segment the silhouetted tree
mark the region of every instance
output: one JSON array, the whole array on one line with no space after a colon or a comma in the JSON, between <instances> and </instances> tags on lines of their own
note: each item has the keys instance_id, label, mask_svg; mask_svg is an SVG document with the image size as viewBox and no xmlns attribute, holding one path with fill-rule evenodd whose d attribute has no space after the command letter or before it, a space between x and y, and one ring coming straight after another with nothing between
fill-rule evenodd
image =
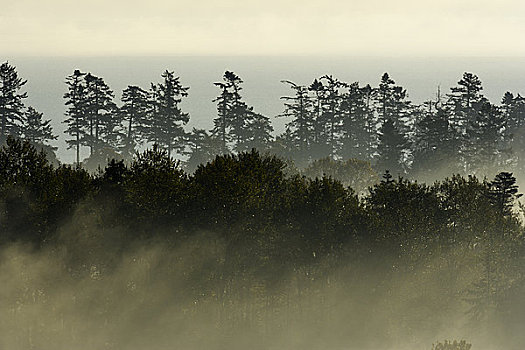
<instances>
[{"instance_id":1,"label":"silhouetted tree","mask_svg":"<svg viewBox=\"0 0 525 350\"><path fill-rule=\"evenodd\" d=\"M91 154L100 151L101 148L106 147L117 149L119 145L119 130L121 119L120 115L116 112L116 106L113 101L114 93L104 81L102 78L95 76L88 72L84 77L86 92L86 114L89 125L89 129L85 133L83 143L90 148Z\"/></svg>"},{"instance_id":2,"label":"silhouetted tree","mask_svg":"<svg viewBox=\"0 0 525 350\"><path fill-rule=\"evenodd\" d=\"M147 135L147 129L149 126L148 112L150 107L149 104L149 97L148 92L137 86L129 86L123 90L121 100L123 104L120 108L120 112L123 120L126 124L126 132L124 142L124 150L126 154L131 155L134 153L136 146L141 144L145 141L144 139Z\"/></svg>"},{"instance_id":3,"label":"silhouetted tree","mask_svg":"<svg viewBox=\"0 0 525 350\"><path fill-rule=\"evenodd\" d=\"M68 149L74 148L76 151L76 161L77 165L80 165L80 149L82 141L87 134L85 128L90 126L89 120L87 118L87 97L87 92L84 79L86 74L79 71L75 69L74 73L66 78L66 82L68 89L64 96L68 108L65 114L67 119L63 122L67 124L66 133L73 137L72 139L67 139Z\"/></svg>"},{"instance_id":4,"label":"silhouetted tree","mask_svg":"<svg viewBox=\"0 0 525 350\"><path fill-rule=\"evenodd\" d=\"M371 107L372 89L369 84L364 87L360 87L356 81L348 86L348 91L342 97L341 107L343 115L343 119L340 133L341 143L338 155L344 159L351 158L356 158L370 161L373 157L375 141L377 120L375 120L373 110Z\"/></svg>"},{"instance_id":5,"label":"silhouetted tree","mask_svg":"<svg viewBox=\"0 0 525 350\"><path fill-rule=\"evenodd\" d=\"M381 133L379 137L379 144L377 150L379 154L375 167L379 170L388 170L395 174L403 174L405 171L403 167L404 160L403 159L403 153L407 142L404 136L395 124L393 120L389 119L381 126Z\"/></svg>"},{"instance_id":6,"label":"silhouetted tree","mask_svg":"<svg viewBox=\"0 0 525 350\"><path fill-rule=\"evenodd\" d=\"M312 100L309 95L308 87L299 85L289 81L281 81L288 84L295 93L295 96L284 96L280 98L284 101L284 111L280 116L292 118L290 122L285 125L289 133L290 137L289 143L293 151L294 158L300 163L307 162L311 156L310 151L311 146L314 142L314 117L312 109L313 107Z\"/></svg>"},{"instance_id":7,"label":"silhouetted tree","mask_svg":"<svg viewBox=\"0 0 525 350\"><path fill-rule=\"evenodd\" d=\"M19 126L23 121L24 106L23 101L28 95L19 91L28 82L19 77L15 67L6 62L5 62L0 65L0 143L4 143L8 135L19 136L20 134Z\"/></svg>"},{"instance_id":8,"label":"silhouetted tree","mask_svg":"<svg viewBox=\"0 0 525 350\"><path fill-rule=\"evenodd\" d=\"M410 102L406 100L406 90L400 86L394 85L395 83L387 73L383 73L379 86L375 91L378 111L380 118L381 126L379 134L379 143L377 148L378 156L376 167L381 171L387 169L394 173L404 173L406 166L407 150L410 148L408 144L409 141L406 135L408 118L410 117Z\"/></svg>"},{"instance_id":9,"label":"silhouetted tree","mask_svg":"<svg viewBox=\"0 0 525 350\"><path fill-rule=\"evenodd\" d=\"M22 131L23 137L29 140L32 144L37 145L43 145L48 143L49 141L57 139L57 136L54 135L50 124L51 120L43 120L43 113L39 112L35 109L33 107L29 107L25 112L24 117L24 121Z\"/></svg>"},{"instance_id":10,"label":"silhouetted tree","mask_svg":"<svg viewBox=\"0 0 525 350\"><path fill-rule=\"evenodd\" d=\"M325 125L322 120L324 99L326 99L326 88L321 80L316 79L307 87L312 94L313 113L312 114L313 142L310 149L311 157L314 159L325 157L329 154L329 148L330 146L327 141L325 131Z\"/></svg>"},{"instance_id":11,"label":"silhouetted tree","mask_svg":"<svg viewBox=\"0 0 525 350\"><path fill-rule=\"evenodd\" d=\"M188 155L189 157L185 163L186 167L191 174L200 164L205 164L213 159L216 155L221 154L222 148L221 149L222 141L216 136L210 135L206 130L193 128L192 132L187 135L188 139Z\"/></svg>"},{"instance_id":12,"label":"silhouetted tree","mask_svg":"<svg viewBox=\"0 0 525 350\"><path fill-rule=\"evenodd\" d=\"M342 93L342 89L347 87L347 84L330 75L326 75L320 78L320 80L324 87L323 92L324 92L321 104L322 112L318 119L318 122L325 126L321 138L326 142L328 147L329 147L327 156L334 156L338 146L340 134L340 130L342 125L344 115L341 106L343 97Z\"/></svg>"},{"instance_id":13,"label":"silhouetted tree","mask_svg":"<svg viewBox=\"0 0 525 350\"><path fill-rule=\"evenodd\" d=\"M184 87L180 82L179 77L175 77L174 73L166 70L162 75L163 83L156 84L152 84L151 89L151 96L154 107L151 124L148 134L148 141L157 143L167 150L170 157L173 149L180 153L184 152L185 146L184 142L186 135L183 126L187 124L189 120L189 114L182 111L180 104L183 98L188 96L189 87Z\"/></svg>"},{"instance_id":14,"label":"silhouetted tree","mask_svg":"<svg viewBox=\"0 0 525 350\"><path fill-rule=\"evenodd\" d=\"M471 73L465 72L461 80L458 82L456 87L451 87L451 92L448 96L448 103L452 111L452 117L450 121L454 143L455 153L458 154L458 160L464 169L467 170L467 159L471 153L475 153L478 146L474 141L468 138L469 132L474 133L478 130L477 119L476 121L479 108L486 102L486 98L480 93L483 89L482 84L478 77Z\"/></svg>"},{"instance_id":15,"label":"silhouetted tree","mask_svg":"<svg viewBox=\"0 0 525 350\"><path fill-rule=\"evenodd\" d=\"M274 131L269 118L259 113L252 112L251 116L248 120L246 126L246 130L243 136L243 140L241 142L241 146L236 148L239 150L247 150L255 148L261 151L264 151L268 149L273 139L272 132Z\"/></svg>"}]
</instances>

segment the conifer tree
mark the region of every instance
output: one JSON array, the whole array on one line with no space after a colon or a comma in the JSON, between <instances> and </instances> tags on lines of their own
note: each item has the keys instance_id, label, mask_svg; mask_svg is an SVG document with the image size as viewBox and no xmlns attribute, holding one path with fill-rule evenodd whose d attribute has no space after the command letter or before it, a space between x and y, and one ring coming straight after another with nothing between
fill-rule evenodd
<instances>
[{"instance_id":1,"label":"conifer tree","mask_svg":"<svg viewBox=\"0 0 525 350\"><path fill-rule=\"evenodd\" d=\"M503 132L503 138L504 142L503 153L506 157L506 164L512 165L517 172L521 172L525 170L525 162L523 157L522 150L525 149L525 99L519 94L516 96L510 92L506 92L501 102L501 111L505 126Z\"/></svg>"},{"instance_id":2,"label":"conifer tree","mask_svg":"<svg viewBox=\"0 0 525 350\"><path fill-rule=\"evenodd\" d=\"M310 148L310 152L313 159L319 159L327 156L329 152L329 147L325 132L326 128L322 120L324 102L326 98L326 89L322 81L316 79L307 87L312 94L313 113L312 118L313 142Z\"/></svg>"},{"instance_id":3,"label":"conifer tree","mask_svg":"<svg viewBox=\"0 0 525 350\"><path fill-rule=\"evenodd\" d=\"M76 152L76 161L77 165L80 165L80 149L82 141L86 135L90 135L86 132L86 128L91 126L88 119L87 121L87 92L84 79L85 74L76 69L74 73L66 78L66 82L68 89L64 96L68 108L65 114L67 119L63 122L67 124L67 126L65 133L69 134L72 138L66 140L69 149L75 148Z\"/></svg>"},{"instance_id":4,"label":"conifer tree","mask_svg":"<svg viewBox=\"0 0 525 350\"><path fill-rule=\"evenodd\" d=\"M126 131L124 139L124 151L129 155L133 154L136 146L142 143L147 133L146 131L149 125L148 110L149 112L149 96L148 92L137 86L129 86L123 90L121 100L123 104L120 108L121 117L124 123L126 123Z\"/></svg>"},{"instance_id":5,"label":"conifer tree","mask_svg":"<svg viewBox=\"0 0 525 350\"><path fill-rule=\"evenodd\" d=\"M356 158L364 160L370 160L373 152L373 138L375 133L373 112L370 107L371 89L370 85L363 87L359 87L359 83L355 82L348 86L348 90L342 97L341 110L343 117L340 134L341 142L338 154L342 159Z\"/></svg>"},{"instance_id":6,"label":"conifer tree","mask_svg":"<svg viewBox=\"0 0 525 350\"><path fill-rule=\"evenodd\" d=\"M430 180L434 180L436 169L443 169L448 166L451 174L458 171L454 166L450 167L453 162L455 155L453 151L453 141L449 124L450 110L445 108L441 108L434 112L430 111L422 112L422 118L417 122L415 140L413 144L413 158L412 171L420 177Z\"/></svg>"},{"instance_id":7,"label":"conifer tree","mask_svg":"<svg viewBox=\"0 0 525 350\"><path fill-rule=\"evenodd\" d=\"M228 143L230 138L228 133L230 125L230 115L231 93L227 84L222 82L216 82L218 83L213 83L221 89L221 95L212 101L217 103L217 108L218 116L214 120L214 127L212 130L212 134L218 137L221 141L221 153L228 153L229 148Z\"/></svg>"},{"instance_id":8,"label":"conifer tree","mask_svg":"<svg viewBox=\"0 0 525 350\"><path fill-rule=\"evenodd\" d=\"M394 173L401 173L405 171L405 159L408 151L407 126L408 119L410 118L410 102L406 99L407 95L405 90L401 86L397 86L387 73L383 73L379 86L376 90L376 98L381 125L379 136L379 143L377 149L378 154L377 167L380 172L387 169Z\"/></svg>"},{"instance_id":9,"label":"conifer tree","mask_svg":"<svg viewBox=\"0 0 525 350\"><path fill-rule=\"evenodd\" d=\"M403 165L403 151L406 146L406 139L405 137L398 128L392 119L388 119L381 127L381 132L379 139L378 151L379 155L376 166L376 169L381 172L387 170L394 174L401 174L405 172Z\"/></svg>"},{"instance_id":10,"label":"conifer tree","mask_svg":"<svg viewBox=\"0 0 525 350\"><path fill-rule=\"evenodd\" d=\"M250 150L254 148L262 152L268 148L273 139L272 132L273 132L273 128L270 122L270 119L262 114L253 112L247 123L246 127L246 131L245 138L242 142L242 146L237 149L244 150Z\"/></svg>"},{"instance_id":11,"label":"conifer tree","mask_svg":"<svg viewBox=\"0 0 525 350\"><path fill-rule=\"evenodd\" d=\"M295 150L295 154L294 158L301 163L308 161L310 157L310 148L314 141L314 132L313 128L314 120L313 121L312 101L309 95L308 87L296 84L290 81L281 81L288 84L295 93L295 96L284 96L280 98L284 101L284 112L279 116L293 118L290 122L286 124L286 128L291 134L290 146Z\"/></svg>"},{"instance_id":12,"label":"conifer tree","mask_svg":"<svg viewBox=\"0 0 525 350\"><path fill-rule=\"evenodd\" d=\"M221 153L221 140L217 137L209 134L206 130L193 128L191 132L187 135L188 149L187 155L189 156L186 162L186 168L191 172L195 170L200 164L205 164L213 159L217 155Z\"/></svg>"},{"instance_id":13,"label":"conifer tree","mask_svg":"<svg viewBox=\"0 0 525 350\"><path fill-rule=\"evenodd\" d=\"M503 152L505 142L504 137L505 120L500 111L501 110L485 99L477 108L476 118L470 124L467 132L470 148L468 150L468 168L471 172L481 169L493 168L499 165L504 165Z\"/></svg>"},{"instance_id":14,"label":"conifer tree","mask_svg":"<svg viewBox=\"0 0 525 350\"><path fill-rule=\"evenodd\" d=\"M212 134L219 137L222 142L222 152L228 152L230 142L234 150L239 152L247 149L249 143L253 143L255 137L261 140L268 137L271 129L269 119L253 111L253 107L249 106L243 101L240 93L242 89L242 79L234 73L230 71L226 71L223 76L223 81L214 83L218 87L221 89L221 94L214 100L217 104L218 117L214 119L214 127L212 130ZM258 127L258 131L253 129Z\"/></svg>"},{"instance_id":15,"label":"conifer tree","mask_svg":"<svg viewBox=\"0 0 525 350\"><path fill-rule=\"evenodd\" d=\"M120 117L116 110L116 106L113 101L114 93L104 81L103 79L89 73L84 76L86 91L86 110L89 126L89 132L86 132L83 143L90 148L91 154L98 151L103 147L108 146L116 150L119 144L119 135Z\"/></svg>"},{"instance_id":16,"label":"conifer tree","mask_svg":"<svg viewBox=\"0 0 525 350\"><path fill-rule=\"evenodd\" d=\"M24 120L22 132L24 138L28 139L33 145L46 145L49 141L57 139L57 136L54 135L50 124L51 120L43 120L43 113L39 112L32 107L28 107L24 115Z\"/></svg>"},{"instance_id":17,"label":"conifer tree","mask_svg":"<svg viewBox=\"0 0 525 350\"><path fill-rule=\"evenodd\" d=\"M167 70L161 75L164 80L161 84L152 84L151 89L151 96L154 108L153 108L150 132L148 134L148 141L157 143L166 149L170 157L173 150L182 153L185 147L184 141L186 136L183 126L187 124L189 120L189 114L182 111L180 104L183 98L188 96L189 87L184 87L180 81L180 77L175 77L173 72Z\"/></svg>"},{"instance_id":18,"label":"conifer tree","mask_svg":"<svg viewBox=\"0 0 525 350\"><path fill-rule=\"evenodd\" d=\"M469 133L474 134L478 132L478 112L483 105L488 100L480 93L483 89L480 79L475 75L466 71L458 82L456 87L450 88L451 92L448 96L448 103L452 111L450 122L454 137L454 145L455 151L458 155L459 161L467 172L473 169L468 169L468 160L476 151L479 146L474 139L469 139Z\"/></svg>"},{"instance_id":19,"label":"conifer tree","mask_svg":"<svg viewBox=\"0 0 525 350\"><path fill-rule=\"evenodd\" d=\"M6 62L5 62L0 65L0 143L4 143L8 135L16 136L20 136L20 123L22 123L24 114L24 106L23 101L28 95L19 91L28 82L19 77L15 67Z\"/></svg>"},{"instance_id":20,"label":"conifer tree","mask_svg":"<svg viewBox=\"0 0 525 350\"><path fill-rule=\"evenodd\" d=\"M510 217L512 214L512 210L516 202L516 200L522 196L522 194L518 194L518 185L516 185L516 179L511 172L501 172L496 175L494 179L490 184L489 197L491 202L496 208L501 217Z\"/></svg>"},{"instance_id":21,"label":"conifer tree","mask_svg":"<svg viewBox=\"0 0 525 350\"><path fill-rule=\"evenodd\" d=\"M325 75L319 79L323 82L324 90L324 94L321 102L322 108L322 112L319 118L319 122L324 125L324 137L321 138L328 144L328 152L327 156L335 157L335 153L338 147L340 131L343 118L343 113L341 109L342 97L341 89L347 87L347 84L337 79L330 75Z\"/></svg>"}]
</instances>

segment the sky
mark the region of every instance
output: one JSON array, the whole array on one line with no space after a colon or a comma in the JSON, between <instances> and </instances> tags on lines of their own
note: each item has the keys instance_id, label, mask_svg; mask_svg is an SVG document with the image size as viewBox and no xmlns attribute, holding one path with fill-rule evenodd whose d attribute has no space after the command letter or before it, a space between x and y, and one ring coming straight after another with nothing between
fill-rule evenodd
<instances>
[{"instance_id":1,"label":"sky","mask_svg":"<svg viewBox=\"0 0 525 350\"><path fill-rule=\"evenodd\" d=\"M444 56L525 57L525 1L521 0L275 0L15 0L0 0L0 51L3 56L149 56L175 55L192 56L253 55L257 56L302 55L411 56Z\"/></svg>"}]
</instances>

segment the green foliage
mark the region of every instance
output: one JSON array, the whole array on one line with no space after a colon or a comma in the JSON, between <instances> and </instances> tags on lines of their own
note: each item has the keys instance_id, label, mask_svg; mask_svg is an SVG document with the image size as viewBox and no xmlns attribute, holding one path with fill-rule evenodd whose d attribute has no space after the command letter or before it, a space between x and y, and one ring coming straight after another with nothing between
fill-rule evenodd
<instances>
[{"instance_id":1,"label":"green foliage","mask_svg":"<svg viewBox=\"0 0 525 350\"><path fill-rule=\"evenodd\" d=\"M349 159L345 161L338 161L327 157L322 159L316 160L309 164L307 168L301 173L310 178L322 178L324 175L340 181L345 186L350 187L355 191L360 194L364 193L370 186L372 186L378 182L378 175L372 168L369 162L364 161L357 159Z\"/></svg>"},{"instance_id":2,"label":"green foliage","mask_svg":"<svg viewBox=\"0 0 525 350\"><path fill-rule=\"evenodd\" d=\"M129 167L129 172L125 175L124 188L127 202L132 206L133 214L137 216L139 220L146 220L160 224L167 222L174 219L181 219L186 217L187 204L187 192L188 180L186 175L180 168L180 164L169 156L167 151L162 149L155 145L152 149L147 150L142 153L138 154Z\"/></svg>"},{"instance_id":3,"label":"green foliage","mask_svg":"<svg viewBox=\"0 0 525 350\"><path fill-rule=\"evenodd\" d=\"M285 98L285 116L291 118L284 133L273 140L270 121L241 100L241 78L226 71L216 100L218 116L212 133L197 129L186 135L184 127L190 117L179 108L188 91L170 71L163 73L164 82L153 86L149 94L137 87L126 88L118 114L112 102L112 90L99 78L76 70L67 80L66 105L68 144L79 152L81 146L92 146L92 154L83 164L89 171L102 164L96 176L84 169L65 165L55 168L31 142L8 138L0 153L0 246L12 241L28 242L60 252L62 241L93 240L85 248L83 241L68 246L66 265L71 276L90 276L86 284L102 282L121 250L135 244L140 247L157 240L167 243L170 259L153 262L170 274L179 273L182 284L162 285L168 300L173 289L181 300L180 318L196 318L198 308L215 307L210 323L223 333L231 323L273 335L271 319L279 319L274 328L298 322L305 315L316 314L308 330L338 323L337 332L368 328L368 318L379 317L387 338L406 333L414 339L416 330L424 329L431 335L442 324L450 325L452 315L461 323L465 313L473 315L471 330L476 330L484 321L502 326L524 325L524 228L518 210L519 191L512 172L501 172L491 181L463 175L490 163L496 168L519 161L520 155L502 150L518 143L523 127L523 98L506 93L502 108L492 105L481 94L481 83L475 75L466 73L443 104L439 98L428 110L415 109L407 99L406 91L385 74L377 88L344 83L327 74L306 87L289 82L295 96ZM27 109L25 137L44 143L53 134L39 112ZM436 177L435 170L450 161L449 169L460 173L430 185L390 175L409 171ZM149 142L160 141L127 164L119 152L129 155L146 135ZM337 309L342 301L358 318L364 326L339 321ZM432 350L469 350L471 344L447 341L434 345ZM188 175L170 155L172 149L189 157L185 163ZM100 258L96 251L106 244L111 247L110 257ZM306 168L301 175L293 167L293 158ZM183 243L191 243L190 253L178 251ZM254 149L270 149L288 160ZM389 169L379 180L373 169ZM372 300L356 306L351 300L364 300ZM108 306L101 306L101 314L108 314ZM147 296L147 287L141 285L143 296ZM105 319L100 325L119 321ZM131 286L126 297L136 292ZM228 154L230 147L239 153ZM196 262L185 255L197 256Z\"/></svg>"},{"instance_id":4,"label":"green foliage","mask_svg":"<svg viewBox=\"0 0 525 350\"><path fill-rule=\"evenodd\" d=\"M285 163L273 156L261 156L256 150L236 155L226 155L218 156L208 164L199 166L191 180L195 184L196 198L194 198L196 204L195 208L201 213L203 222L222 227L243 220L257 222L257 220L267 220L271 221L274 214L277 209L283 193Z\"/></svg>"}]
</instances>

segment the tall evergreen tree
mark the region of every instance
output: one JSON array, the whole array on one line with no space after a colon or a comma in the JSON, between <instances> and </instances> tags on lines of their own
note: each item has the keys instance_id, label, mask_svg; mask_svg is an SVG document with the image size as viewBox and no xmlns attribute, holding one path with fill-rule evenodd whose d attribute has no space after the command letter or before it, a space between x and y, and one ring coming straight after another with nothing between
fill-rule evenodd
<instances>
[{"instance_id":1,"label":"tall evergreen tree","mask_svg":"<svg viewBox=\"0 0 525 350\"><path fill-rule=\"evenodd\" d=\"M126 133L124 139L124 152L129 155L133 154L137 145L144 143L144 138L147 134L146 130L149 126L148 112L150 107L149 104L149 96L148 92L137 86L129 86L123 90L121 100L123 104L120 108L120 113L126 128Z\"/></svg>"},{"instance_id":2,"label":"tall evergreen tree","mask_svg":"<svg viewBox=\"0 0 525 350\"><path fill-rule=\"evenodd\" d=\"M311 155L313 159L319 159L327 156L330 151L325 131L326 127L322 120L323 118L323 107L326 96L326 88L321 80L315 79L309 86L308 88L312 95L313 112L312 117L313 141L310 150Z\"/></svg>"},{"instance_id":3,"label":"tall evergreen tree","mask_svg":"<svg viewBox=\"0 0 525 350\"><path fill-rule=\"evenodd\" d=\"M340 134L341 142L338 154L342 159L355 158L366 160L371 160L373 153L373 138L375 134L374 115L370 105L372 88L368 85L364 87L360 87L356 81L348 86L348 90L342 97L342 101L341 106L343 117Z\"/></svg>"},{"instance_id":4,"label":"tall evergreen tree","mask_svg":"<svg viewBox=\"0 0 525 350\"><path fill-rule=\"evenodd\" d=\"M319 79L323 83L324 89L324 95L321 103L322 107L322 112L318 121L324 125L324 137L321 138L327 143L328 149L328 156L334 157L338 147L340 132L343 120L343 113L341 109L342 99L342 93L341 89L347 87L347 84L337 79L330 75L325 75Z\"/></svg>"},{"instance_id":5,"label":"tall evergreen tree","mask_svg":"<svg viewBox=\"0 0 525 350\"><path fill-rule=\"evenodd\" d=\"M290 122L286 124L286 129L290 132L291 136L290 144L295 151L294 158L300 163L304 163L310 160L310 148L314 141L314 134L313 106L312 101L309 95L308 87L296 84L290 81L281 81L288 84L295 93L295 96L284 96L280 98L284 101L284 111L280 116L292 118Z\"/></svg>"},{"instance_id":6,"label":"tall evergreen tree","mask_svg":"<svg viewBox=\"0 0 525 350\"><path fill-rule=\"evenodd\" d=\"M472 120L467 131L470 148L468 150L468 168L472 172L484 169L492 169L500 165L504 165L503 153L505 141L504 138L505 120L499 108L486 100L476 107L477 111L476 119Z\"/></svg>"},{"instance_id":7,"label":"tall evergreen tree","mask_svg":"<svg viewBox=\"0 0 525 350\"><path fill-rule=\"evenodd\" d=\"M268 119L260 114L253 111L253 107L248 105L243 101L240 93L242 90L242 79L234 73L230 71L226 71L223 76L223 81L214 84L221 89L221 94L214 100L217 104L218 117L214 119L214 127L211 134L219 137L222 141L222 146L223 152L228 152L230 142L234 150L239 152L247 149L247 145L254 142L255 138L261 140L270 136L271 126Z\"/></svg>"},{"instance_id":8,"label":"tall evergreen tree","mask_svg":"<svg viewBox=\"0 0 525 350\"><path fill-rule=\"evenodd\" d=\"M217 108L218 116L214 120L214 127L212 130L212 134L218 137L221 141L221 153L228 153L229 148L228 144L230 137L228 132L230 127L231 92L228 85L224 82L216 82L215 85L221 89L221 94L212 102L217 102Z\"/></svg>"},{"instance_id":9,"label":"tall evergreen tree","mask_svg":"<svg viewBox=\"0 0 525 350\"><path fill-rule=\"evenodd\" d=\"M77 166L80 165L80 149L83 138L87 135L85 129L90 126L89 120L87 120L87 92L84 79L85 74L76 69L74 73L66 78L66 82L68 89L64 96L68 108L65 114L67 119L63 122L67 124L66 133L73 137L66 140L69 149L75 148L76 152L76 160Z\"/></svg>"},{"instance_id":10,"label":"tall evergreen tree","mask_svg":"<svg viewBox=\"0 0 525 350\"><path fill-rule=\"evenodd\" d=\"M54 135L50 124L51 120L43 120L43 113L39 112L32 107L28 107L24 115L24 121L22 131L23 137L27 139L34 145L46 145L49 141L57 139L57 136Z\"/></svg>"},{"instance_id":11,"label":"tall evergreen tree","mask_svg":"<svg viewBox=\"0 0 525 350\"><path fill-rule=\"evenodd\" d=\"M512 211L517 199L523 195L518 193L518 187L516 184L516 179L511 172L500 172L490 184L489 197L490 201L496 208L498 213L503 217L509 217L512 215Z\"/></svg>"},{"instance_id":12,"label":"tall evergreen tree","mask_svg":"<svg viewBox=\"0 0 525 350\"><path fill-rule=\"evenodd\" d=\"M376 100L381 126L379 134L379 143L377 149L378 155L377 166L379 171L381 172L387 169L394 173L401 173L405 171L407 154L409 149L407 136L408 122L411 116L410 103L406 98L407 97L406 90L399 86L397 86L387 73L383 73L379 86L376 90Z\"/></svg>"},{"instance_id":13,"label":"tall evergreen tree","mask_svg":"<svg viewBox=\"0 0 525 350\"><path fill-rule=\"evenodd\" d=\"M475 75L466 71L455 87L452 87L447 102L453 113L450 122L454 137L454 142L455 152L458 156L458 161L466 171L472 170L468 163L469 156L473 154L480 145L476 144L476 139L469 139L469 133L472 134L479 132L478 117L478 112L483 105L488 100L480 93L483 89L480 79Z\"/></svg>"},{"instance_id":14,"label":"tall evergreen tree","mask_svg":"<svg viewBox=\"0 0 525 350\"><path fill-rule=\"evenodd\" d=\"M151 86L151 96L153 100L154 109L152 117L152 127L149 134L149 141L158 143L164 147L170 156L173 150L181 153L185 150L185 145L184 141L186 136L183 126L187 124L189 120L189 114L182 111L180 104L183 98L188 96L189 87L184 87L180 81L180 77L175 77L173 72L166 70L162 75L164 82Z\"/></svg>"},{"instance_id":15,"label":"tall evergreen tree","mask_svg":"<svg viewBox=\"0 0 525 350\"><path fill-rule=\"evenodd\" d=\"M378 151L379 155L376 165L377 172L388 170L394 174L402 174L406 171L403 166L403 152L406 146L406 138L398 128L392 119L389 118L382 124L379 139Z\"/></svg>"},{"instance_id":16,"label":"tall evergreen tree","mask_svg":"<svg viewBox=\"0 0 525 350\"><path fill-rule=\"evenodd\" d=\"M392 110L391 110L393 103L393 93L395 85L395 81L390 78L389 74L385 72L382 76L380 83L376 91L376 98L378 106L378 112L383 122L385 122L388 118L392 117Z\"/></svg>"},{"instance_id":17,"label":"tall evergreen tree","mask_svg":"<svg viewBox=\"0 0 525 350\"><path fill-rule=\"evenodd\" d=\"M413 158L412 171L419 177L431 181L435 180L437 170L447 169L449 173L457 173L457 168L453 166L453 160L455 156L453 149L453 141L449 124L450 110L445 108L440 108L436 111L423 111L421 119L417 122L415 140L413 144Z\"/></svg>"},{"instance_id":18,"label":"tall evergreen tree","mask_svg":"<svg viewBox=\"0 0 525 350\"><path fill-rule=\"evenodd\" d=\"M200 164L205 164L213 159L217 155L221 153L221 140L216 136L210 135L206 130L193 128L191 132L187 135L188 149L188 153L187 151L188 158L185 164L187 169L192 173Z\"/></svg>"},{"instance_id":19,"label":"tall evergreen tree","mask_svg":"<svg viewBox=\"0 0 525 350\"><path fill-rule=\"evenodd\" d=\"M103 79L89 73L84 76L87 98L86 107L86 111L90 130L86 133L83 141L85 145L89 147L91 153L99 151L103 147L110 147L117 150L119 142L119 135L120 117L116 110L116 106L113 101L114 93L104 81Z\"/></svg>"},{"instance_id":20,"label":"tall evergreen tree","mask_svg":"<svg viewBox=\"0 0 525 350\"><path fill-rule=\"evenodd\" d=\"M246 131L245 138L242 142L242 146L237 148L245 150L250 150L254 148L262 152L263 151L267 150L269 146L273 139L272 132L273 132L273 128L270 122L270 119L262 114L253 112L247 123L246 127Z\"/></svg>"},{"instance_id":21,"label":"tall evergreen tree","mask_svg":"<svg viewBox=\"0 0 525 350\"><path fill-rule=\"evenodd\" d=\"M21 88L28 82L19 77L15 67L6 62L5 62L0 65L0 143L4 143L8 135L16 136L20 136L20 132L19 127L23 120L24 109L23 99L27 98L27 94L20 92Z\"/></svg>"},{"instance_id":22,"label":"tall evergreen tree","mask_svg":"<svg viewBox=\"0 0 525 350\"><path fill-rule=\"evenodd\" d=\"M503 137L505 144L503 148L503 153L507 158L505 163L514 167L517 172L521 172L525 171L525 157L522 152L525 148L525 98L518 94L517 96L507 91L504 95L501 102L501 111L505 126L503 133Z\"/></svg>"}]
</instances>

